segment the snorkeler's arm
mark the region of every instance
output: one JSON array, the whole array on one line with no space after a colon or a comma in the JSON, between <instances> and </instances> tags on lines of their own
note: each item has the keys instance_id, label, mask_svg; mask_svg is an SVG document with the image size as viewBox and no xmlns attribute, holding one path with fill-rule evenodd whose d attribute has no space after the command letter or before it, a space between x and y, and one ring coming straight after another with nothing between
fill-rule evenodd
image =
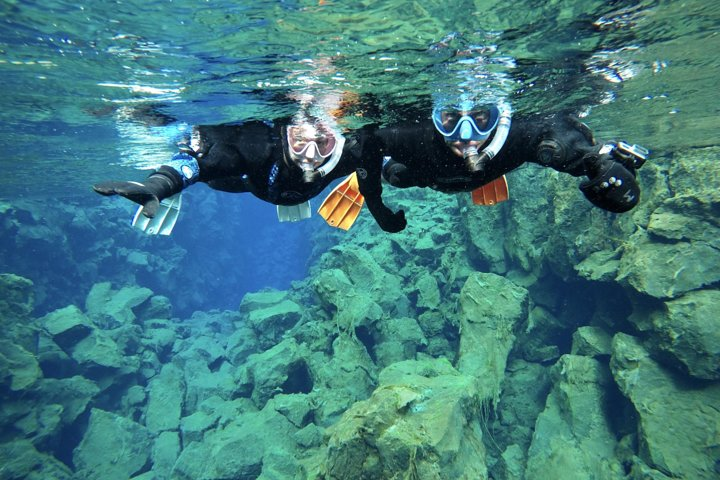
<instances>
[{"instance_id":1,"label":"snorkeler's arm","mask_svg":"<svg viewBox=\"0 0 720 480\"><path fill-rule=\"evenodd\" d=\"M601 144L597 144L589 128L573 116L563 116L550 119L544 126L535 143L535 155L534 162L574 176L588 176L580 185L581 191L591 203L605 210L619 213L629 211L638 203L640 196L640 188L636 179L636 169L643 165L648 151L635 145L631 147L623 142Z\"/></svg>"},{"instance_id":2,"label":"snorkeler's arm","mask_svg":"<svg viewBox=\"0 0 720 480\"><path fill-rule=\"evenodd\" d=\"M385 205L382 199L382 184L381 180L382 158L378 144L378 139L374 138L368 127L361 131L364 141L360 141L361 151L352 153L359 154L358 163L356 170L360 192L364 197L369 210L380 227L386 232L395 233L403 230L407 224L403 210L393 211Z\"/></svg>"}]
</instances>

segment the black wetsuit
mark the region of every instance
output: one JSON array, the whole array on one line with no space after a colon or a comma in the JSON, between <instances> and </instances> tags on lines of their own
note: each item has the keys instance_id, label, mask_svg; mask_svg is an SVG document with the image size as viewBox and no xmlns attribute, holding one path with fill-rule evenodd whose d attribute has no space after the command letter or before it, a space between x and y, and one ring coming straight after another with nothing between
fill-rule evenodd
<instances>
[{"instance_id":1,"label":"black wetsuit","mask_svg":"<svg viewBox=\"0 0 720 480\"><path fill-rule=\"evenodd\" d=\"M390 184L402 188L413 187L426 187L445 192L471 191L515 169L526 162L537 163L577 177L587 175L591 181L596 177L600 183L602 175L612 178L619 176L626 182L624 194L630 198L611 198L603 191L602 198L582 190L594 204L612 211L627 211L637 203L639 193L634 170L626 164L618 165L616 161L607 155L598 155L600 147L595 142L589 129L574 117L563 115L546 117L514 118L505 144L495 157L489 161L481 171L474 173L467 169L464 159L453 153L430 121L378 130L376 134L381 141L380 154L387 160L383 172Z\"/></svg>"},{"instance_id":2,"label":"black wetsuit","mask_svg":"<svg viewBox=\"0 0 720 480\"><path fill-rule=\"evenodd\" d=\"M304 181L302 170L286 157L288 153L286 127L289 121L281 120L270 124L257 121L236 125L202 126L196 127L199 135L198 161L200 166L200 180L215 189L230 192L250 192L260 199L278 205L297 205L315 197L334 180L357 171L359 187L369 209L380 226L387 231L400 231L405 225L403 214L395 214L382 204L380 181L381 166L377 143L364 141L373 136L365 129L345 135L345 143L342 155L337 165L326 175L311 182Z\"/></svg>"}]
</instances>

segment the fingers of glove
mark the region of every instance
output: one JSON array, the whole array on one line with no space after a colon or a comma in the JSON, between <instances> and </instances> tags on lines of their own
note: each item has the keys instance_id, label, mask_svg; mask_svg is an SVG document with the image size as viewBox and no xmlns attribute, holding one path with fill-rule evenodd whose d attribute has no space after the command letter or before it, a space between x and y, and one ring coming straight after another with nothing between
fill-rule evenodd
<instances>
[{"instance_id":1,"label":"fingers of glove","mask_svg":"<svg viewBox=\"0 0 720 480\"><path fill-rule=\"evenodd\" d=\"M150 218L154 218L156 214L159 207L159 201L156 197L152 197L142 204L143 208L142 212L145 217Z\"/></svg>"},{"instance_id":2,"label":"fingers of glove","mask_svg":"<svg viewBox=\"0 0 720 480\"><path fill-rule=\"evenodd\" d=\"M396 233L401 231L405 229L407 225L407 220L406 222L404 211L400 210L392 215L393 221L389 225L385 225L383 229L390 233Z\"/></svg>"},{"instance_id":3,"label":"fingers of glove","mask_svg":"<svg viewBox=\"0 0 720 480\"><path fill-rule=\"evenodd\" d=\"M92 186L93 190L98 193L105 196L110 196L118 194L118 189L126 182L107 181L96 184Z\"/></svg>"}]
</instances>

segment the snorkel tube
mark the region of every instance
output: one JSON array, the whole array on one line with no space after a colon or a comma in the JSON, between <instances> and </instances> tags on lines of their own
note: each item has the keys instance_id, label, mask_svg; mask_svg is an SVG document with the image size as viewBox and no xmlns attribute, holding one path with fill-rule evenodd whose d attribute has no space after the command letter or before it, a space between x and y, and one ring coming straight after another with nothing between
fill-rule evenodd
<instances>
[{"instance_id":1,"label":"snorkel tube","mask_svg":"<svg viewBox=\"0 0 720 480\"><path fill-rule=\"evenodd\" d=\"M506 106L502 106L499 119L493 139L483 150L479 152L476 146L469 146L463 150L463 156L467 168L470 172L475 173L484 170L485 166L490 160L496 156L503 146L508 136L511 124L511 110Z\"/></svg>"}]
</instances>

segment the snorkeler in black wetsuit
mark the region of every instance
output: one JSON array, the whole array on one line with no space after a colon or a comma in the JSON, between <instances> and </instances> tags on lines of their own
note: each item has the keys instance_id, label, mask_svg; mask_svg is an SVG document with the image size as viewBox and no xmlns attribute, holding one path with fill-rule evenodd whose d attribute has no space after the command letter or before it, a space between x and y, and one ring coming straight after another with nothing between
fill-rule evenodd
<instances>
[{"instance_id":1,"label":"snorkeler in black wetsuit","mask_svg":"<svg viewBox=\"0 0 720 480\"><path fill-rule=\"evenodd\" d=\"M620 142L597 145L588 127L572 116L531 117L511 120L510 110L501 105L479 106L467 101L456 107L436 108L431 121L382 129L375 132L381 143L380 151L384 159L383 176L391 185L402 188L413 187L425 187L444 192L472 191L497 179L526 162L536 163L575 176L588 176L579 188L589 201L600 208L613 212L627 212L639 202L640 189L635 177L637 168L641 167L649 153L645 148Z\"/></svg>"},{"instance_id":2,"label":"snorkeler in black wetsuit","mask_svg":"<svg viewBox=\"0 0 720 480\"><path fill-rule=\"evenodd\" d=\"M373 144L363 141L371 136L360 131L345 137L323 120L305 115L299 115L293 118L277 120L271 124L256 121L238 125L198 126L194 128L192 146L184 145L171 161L160 167L143 182L117 181L102 182L93 186L94 190L103 195L120 195L143 206L142 214L153 219L161 201L174 195L195 182L204 182L214 189L230 192L250 192L258 198L276 205L290 206L301 204L316 196L335 179L357 172L359 188L378 224L386 231L395 232L405 228L404 213L393 213L382 202L381 195L379 154Z\"/></svg>"}]
</instances>

